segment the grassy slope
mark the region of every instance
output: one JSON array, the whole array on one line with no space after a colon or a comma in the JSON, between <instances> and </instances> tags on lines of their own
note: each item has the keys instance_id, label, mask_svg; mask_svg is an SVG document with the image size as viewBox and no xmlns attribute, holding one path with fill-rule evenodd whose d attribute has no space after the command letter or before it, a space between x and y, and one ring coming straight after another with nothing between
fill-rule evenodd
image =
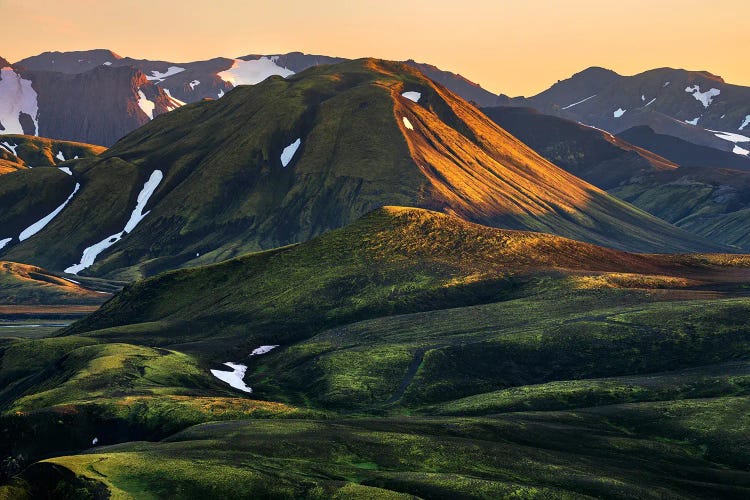
<instances>
[{"instance_id":1,"label":"grassy slope","mask_svg":"<svg viewBox=\"0 0 750 500\"><path fill-rule=\"evenodd\" d=\"M10 262L0 262L0 304L41 305L64 304L99 304L105 301L111 295L98 293L81 285L61 278L41 268Z\"/></svg>"},{"instance_id":2,"label":"grassy slope","mask_svg":"<svg viewBox=\"0 0 750 500\"><path fill-rule=\"evenodd\" d=\"M60 152L66 160L73 160L76 156L80 158L87 158L94 157L104 152L106 148L90 144L50 139L34 136L6 134L0 134L0 143L7 143L15 147L16 155L11 154L6 148L0 148L0 158L15 164L20 168L51 166L57 166L63 162L57 157Z\"/></svg>"},{"instance_id":3,"label":"grassy slope","mask_svg":"<svg viewBox=\"0 0 750 500\"><path fill-rule=\"evenodd\" d=\"M203 268L171 272L131 286L92 317L57 338L0 342L0 400L5 474L18 472L28 459L87 449L95 436L101 445L167 437L188 426L214 420L255 420L194 427L161 443L131 443L33 465L0 493L40 495L53 491L75 497L97 489L126 497L217 494L231 498L238 491L287 497L373 496L378 495L567 497L594 496L687 498L748 495L747 407L750 300L714 297L743 293L749 259L743 256L647 256L627 254L547 235L500 230L470 224L451 216L415 209L385 208L355 224L308 242ZM228 360L247 363L252 396L234 391L208 372ZM282 344L267 355L247 359L248 352L261 344ZM263 421L289 417L306 420Z\"/></svg>"}]
</instances>

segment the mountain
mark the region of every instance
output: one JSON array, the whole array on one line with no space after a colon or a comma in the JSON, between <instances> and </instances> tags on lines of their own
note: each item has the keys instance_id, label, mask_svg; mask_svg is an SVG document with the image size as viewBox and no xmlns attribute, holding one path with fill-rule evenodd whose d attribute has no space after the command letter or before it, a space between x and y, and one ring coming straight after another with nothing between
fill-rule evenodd
<instances>
[{"instance_id":1,"label":"mountain","mask_svg":"<svg viewBox=\"0 0 750 500\"><path fill-rule=\"evenodd\" d=\"M34 237L19 243L15 238L4 250L4 258L51 268L123 278L146 275L172 268L220 261L247 252L298 242L347 224L377 207L394 204L436 209L492 226L540 231L632 250L660 251L720 248L636 210L546 161L462 99L404 64L367 59L326 66L318 66L288 78L272 77L255 86L238 87L219 100L195 103L160 117L132 133L97 158L71 166L73 177L64 181L80 183L80 193L68 185L69 204Z\"/></svg>"},{"instance_id":2,"label":"mountain","mask_svg":"<svg viewBox=\"0 0 750 500\"><path fill-rule=\"evenodd\" d=\"M602 130L586 126L576 122L550 115L545 115L531 108L515 107L491 107L481 109L489 118L529 146L546 159L576 176L601 188L606 190L617 186L633 177L654 171L676 169L678 165L646 148L641 148Z\"/></svg>"},{"instance_id":3,"label":"mountain","mask_svg":"<svg viewBox=\"0 0 750 500\"><path fill-rule=\"evenodd\" d=\"M683 166L703 166L732 169L750 170L750 158L704 146L697 145L676 137L657 133L648 126L641 126L631 128L619 133L618 137L662 156Z\"/></svg>"},{"instance_id":4,"label":"mountain","mask_svg":"<svg viewBox=\"0 0 750 500\"><path fill-rule=\"evenodd\" d=\"M36 135L50 138L96 144L110 145L128 132L144 124L157 115L176 108L181 105L147 79L143 73L133 67L113 67L102 65L79 74L69 74L44 70L32 70L17 65L4 67L0 72L0 133Z\"/></svg>"},{"instance_id":5,"label":"mountain","mask_svg":"<svg viewBox=\"0 0 750 500\"><path fill-rule=\"evenodd\" d=\"M155 116L185 103L197 102L205 98L218 99L237 85L254 85L273 75L286 77L318 65L345 62L344 58L294 52L275 55L246 55L235 59L219 57L203 61L175 62L124 57L105 49L62 52L47 52L18 61L12 66L33 84L33 89L47 101L44 107L43 132L38 132L28 119L26 129L17 125L9 132L34 134L108 145L146 122L132 103L138 103L148 118ZM497 97L460 75L441 70L437 67L408 60L409 64L465 98L486 105L494 104ZM84 109L85 121L93 125L80 127L73 124L51 123L72 110L74 105ZM57 92L50 80L64 82L63 87ZM9 92L0 87L0 97ZM58 98L61 102L60 110L55 104ZM108 107L101 108L102 103L109 103ZM105 133L97 131L104 126ZM107 131L107 121L112 123ZM36 83L40 78L45 83ZM119 69L113 72L102 71Z\"/></svg>"},{"instance_id":6,"label":"mountain","mask_svg":"<svg viewBox=\"0 0 750 500\"><path fill-rule=\"evenodd\" d=\"M106 148L89 144L65 141L53 140L35 136L13 135L0 135L0 173L6 173L20 169L47 166L56 166L68 160L93 157L103 152ZM7 170L3 171L2 165L6 166Z\"/></svg>"},{"instance_id":7,"label":"mountain","mask_svg":"<svg viewBox=\"0 0 750 500\"><path fill-rule=\"evenodd\" d=\"M746 169L747 160L738 155L693 144L678 138L654 133L649 127L639 127L628 130L618 136L562 118L543 114L529 108L499 107L483 109L487 116L526 143L541 155L570 172L647 212L686 230L716 242L742 249L750 249L750 232L747 228L747 215L750 208L750 172L719 167L725 165ZM647 149L634 146L624 140L632 140ZM662 154L670 160L657 156L654 152Z\"/></svg>"},{"instance_id":8,"label":"mountain","mask_svg":"<svg viewBox=\"0 0 750 500\"><path fill-rule=\"evenodd\" d=\"M545 234L502 230L471 224L455 216L411 208L385 206L349 226L304 243L255 254L214 265L171 272L130 285L94 315L49 338L0 340L0 496L17 497L196 496L210 494L289 498L352 497L499 497L522 494L568 497L607 497L615 483L622 498L688 498L743 497L749 489L747 400L750 365L745 354L750 303L742 294L749 264L747 256L721 255L665 256L629 254Z\"/></svg>"},{"instance_id":9,"label":"mountain","mask_svg":"<svg viewBox=\"0 0 750 500\"><path fill-rule=\"evenodd\" d=\"M665 68L654 69L632 76L623 76L602 68L590 68L557 83L548 89L530 98L505 99L501 104L532 107L546 114L551 114L600 128L615 134L636 126L648 126L658 133L675 136L690 142L746 156L750 140L750 134L744 133L750 125L750 88L726 83L719 77L707 72Z\"/></svg>"}]
</instances>

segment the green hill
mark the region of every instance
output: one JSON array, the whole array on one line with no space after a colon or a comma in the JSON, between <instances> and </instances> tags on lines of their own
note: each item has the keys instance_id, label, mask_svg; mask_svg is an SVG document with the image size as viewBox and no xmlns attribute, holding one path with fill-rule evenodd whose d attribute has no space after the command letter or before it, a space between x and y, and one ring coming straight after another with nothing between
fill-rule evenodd
<instances>
[{"instance_id":1,"label":"green hill","mask_svg":"<svg viewBox=\"0 0 750 500\"><path fill-rule=\"evenodd\" d=\"M6 134L0 134L0 174L31 167L56 166L68 160L83 158L95 157L105 151L105 147L82 143L50 139L34 136Z\"/></svg>"},{"instance_id":2,"label":"green hill","mask_svg":"<svg viewBox=\"0 0 750 500\"><path fill-rule=\"evenodd\" d=\"M305 242L204 267L170 272L130 285L88 318L48 339L0 341L0 478L6 477L0 493L8 496L115 497L223 495L301 498L414 495L421 497L550 497L687 498L744 497L750 487L747 405L750 382L750 302L746 297L750 259L735 255L634 255L545 234L495 229L469 223L457 217L419 209L385 207L344 228ZM242 380L253 392L234 389L211 373L227 361L248 366ZM261 346L275 346L264 354L251 354Z\"/></svg>"}]
</instances>

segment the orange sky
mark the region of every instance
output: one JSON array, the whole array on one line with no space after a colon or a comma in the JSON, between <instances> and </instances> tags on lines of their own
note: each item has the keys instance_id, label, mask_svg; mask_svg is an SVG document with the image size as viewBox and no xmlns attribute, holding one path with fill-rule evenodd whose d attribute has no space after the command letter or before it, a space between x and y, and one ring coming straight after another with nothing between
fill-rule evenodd
<instances>
[{"instance_id":1,"label":"orange sky","mask_svg":"<svg viewBox=\"0 0 750 500\"><path fill-rule=\"evenodd\" d=\"M371 56L392 59L411 58L460 73L492 91L516 95L533 95L558 80L591 65L605 66L624 74L633 74L650 68L667 66L710 71L733 83L750 85L750 64L747 59L750 13L750 0L697 1L691 0L451 0L418 1L414 0L279 0L247 1L225 0L140 1L108 0L35 0L30 8L28 0L0 0L0 17L3 21L1 55L12 62L48 50L76 50L107 47L122 55L180 62L223 56L299 51L349 57Z\"/></svg>"}]
</instances>

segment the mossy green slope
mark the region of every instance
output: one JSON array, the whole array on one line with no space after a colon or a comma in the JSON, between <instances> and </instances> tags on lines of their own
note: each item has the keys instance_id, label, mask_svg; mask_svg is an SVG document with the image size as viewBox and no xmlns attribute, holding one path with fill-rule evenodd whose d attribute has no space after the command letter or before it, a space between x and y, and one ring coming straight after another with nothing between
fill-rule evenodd
<instances>
[{"instance_id":1,"label":"mossy green slope","mask_svg":"<svg viewBox=\"0 0 750 500\"><path fill-rule=\"evenodd\" d=\"M68 160L72 160L76 158L86 158L95 157L107 149L96 145L51 139L34 136L7 134L0 134L0 161L7 162L7 167L14 166L15 170L32 167L57 166ZM0 173L7 173L2 171L0 166Z\"/></svg>"}]
</instances>

